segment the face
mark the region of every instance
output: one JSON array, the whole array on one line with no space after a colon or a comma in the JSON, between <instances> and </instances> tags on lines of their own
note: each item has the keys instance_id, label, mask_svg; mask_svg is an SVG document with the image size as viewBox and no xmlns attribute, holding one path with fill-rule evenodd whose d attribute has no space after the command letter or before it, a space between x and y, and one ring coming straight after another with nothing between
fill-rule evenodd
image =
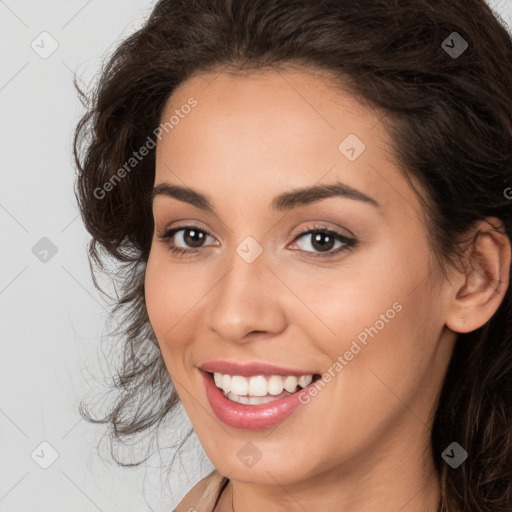
<instances>
[{"instance_id":1,"label":"face","mask_svg":"<svg viewBox=\"0 0 512 512\"><path fill-rule=\"evenodd\" d=\"M387 457L404 457L405 443L423 443L428 438L429 418L449 360L454 337L444 326L448 289L429 248L420 202L392 160L390 142L377 112L359 103L353 96L333 88L323 76L304 70L266 71L234 75L225 73L196 76L181 85L170 98L161 122L177 117L157 143L154 208L155 231L146 273L145 287L147 310L169 374L207 456L224 475L243 482L292 484L342 470L356 472Z\"/></svg>"}]
</instances>

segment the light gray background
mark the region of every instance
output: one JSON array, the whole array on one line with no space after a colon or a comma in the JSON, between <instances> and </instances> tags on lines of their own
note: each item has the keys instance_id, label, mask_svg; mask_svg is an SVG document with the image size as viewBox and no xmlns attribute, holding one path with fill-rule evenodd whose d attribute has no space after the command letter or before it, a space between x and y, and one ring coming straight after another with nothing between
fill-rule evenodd
<instances>
[{"instance_id":1,"label":"light gray background","mask_svg":"<svg viewBox=\"0 0 512 512\"><path fill-rule=\"evenodd\" d=\"M105 303L93 286L86 257L87 234L78 215L73 193L74 171L71 154L72 132L83 110L72 84L74 70L87 84L98 71L103 59L111 53L118 42L138 28L150 13L154 0L74 0L70 1L0 0L0 241L1 251L0 282L0 512L141 512L147 510L170 512L190 487L212 469L194 437L188 444L181 464L177 464L170 483L160 474L159 467L168 463L173 451L165 448L144 466L136 470L123 470L97 453L96 447L105 427L93 426L82 420L78 412L78 403L85 393L97 387L90 372L100 373L99 339L104 333ZM58 248L56 254L42 262L31 250L45 236ZM512 28L512 0L497 0L488 2ZM57 50L45 60L31 48L34 39L42 51L50 49L51 39L41 39L44 30L59 44ZM51 460L51 449L41 442L49 443L59 455L52 465L45 469L39 466ZM169 432L168 444L186 430L188 420L183 414L183 431Z\"/></svg>"}]
</instances>

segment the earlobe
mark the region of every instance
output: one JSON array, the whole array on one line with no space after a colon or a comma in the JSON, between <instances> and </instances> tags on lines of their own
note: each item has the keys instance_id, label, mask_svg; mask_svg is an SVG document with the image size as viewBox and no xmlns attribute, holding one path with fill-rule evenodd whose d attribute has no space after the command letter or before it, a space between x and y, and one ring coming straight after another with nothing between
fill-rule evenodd
<instances>
[{"instance_id":1,"label":"earlobe","mask_svg":"<svg viewBox=\"0 0 512 512\"><path fill-rule=\"evenodd\" d=\"M489 218L484 221L480 221L475 225L473 242L467 249L465 257L465 270L460 272L453 281L451 302L447 311L446 324L453 332L464 333L473 331L484 325L494 314L498 309L509 285L511 260L511 248L510 239L506 236L501 220L494 218Z\"/></svg>"}]
</instances>

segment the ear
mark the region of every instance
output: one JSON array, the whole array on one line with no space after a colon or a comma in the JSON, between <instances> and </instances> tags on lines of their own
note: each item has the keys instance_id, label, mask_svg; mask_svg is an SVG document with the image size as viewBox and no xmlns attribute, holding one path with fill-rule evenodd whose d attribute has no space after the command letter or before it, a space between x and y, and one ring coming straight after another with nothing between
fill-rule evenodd
<instances>
[{"instance_id":1,"label":"ear","mask_svg":"<svg viewBox=\"0 0 512 512\"><path fill-rule=\"evenodd\" d=\"M498 309L509 285L511 261L511 243L505 232L502 222L498 218L490 217L482 221L477 222L470 233L473 241L466 251L464 258L464 270L457 271L451 283L452 291L450 303L447 311L446 324L453 332L464 333L473 331L484 325Z\"/></svg>"}]
</instances>

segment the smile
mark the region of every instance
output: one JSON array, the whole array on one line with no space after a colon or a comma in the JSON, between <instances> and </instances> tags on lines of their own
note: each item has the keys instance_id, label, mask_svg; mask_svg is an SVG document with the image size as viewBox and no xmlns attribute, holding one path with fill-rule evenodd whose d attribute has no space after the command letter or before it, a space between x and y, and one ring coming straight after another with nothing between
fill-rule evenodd
<instances>
[{"instance_id":1,"label":"smile","mask_svg":"<svg viewBox=\"0 0 512 512\"><path fill-rule=\"evenodd\" d=\"M223 374L216 372L213 375L216 386L223 391L224 395L231 401L248 405L258 405L271 402L291 395L299 390L308 386L313 380L314 374L298 376L287 376L273 375L269 377L262 375L255 376L248 378L237 375L233 376L228 374Z\"/></svg>"},{"instance_id":2,"label":"smile","mask_svg":"<svg viewBox=\"0 0 512 512\"><path fill-rule=\"evenodd\" d=\"M207 399L215 415L224 423L235 428L254 430L268 428L278 424L285 420L288 416L302 405L299 395L315 383L321 376L315 373L310 373L260 364L241 365L234 363L208 363L200 367Z\"/></svg>"}]
</instances>

